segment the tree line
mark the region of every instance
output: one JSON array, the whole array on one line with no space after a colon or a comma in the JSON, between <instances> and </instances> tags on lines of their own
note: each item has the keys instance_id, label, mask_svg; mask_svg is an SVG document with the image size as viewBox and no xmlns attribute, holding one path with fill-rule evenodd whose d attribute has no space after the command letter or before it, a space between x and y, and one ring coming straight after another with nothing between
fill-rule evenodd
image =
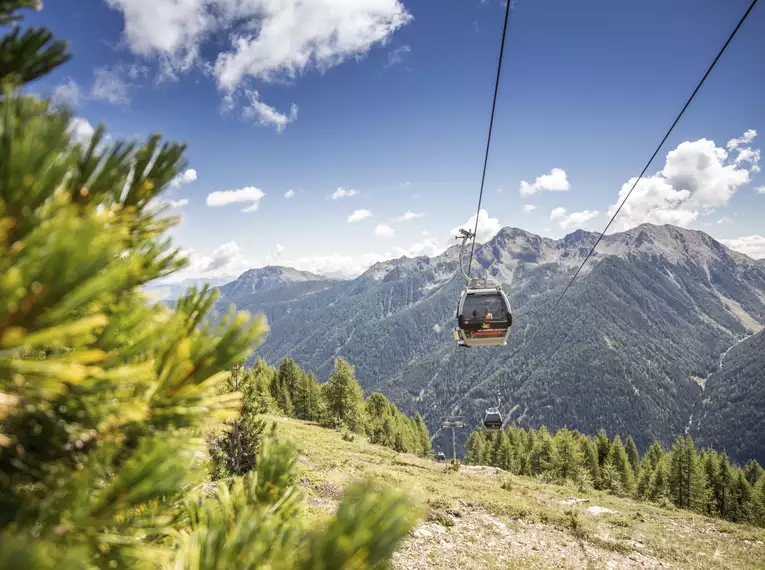
<instances>
[{"instance_id":1,"label":"tree line","mask_svg":"<svg viewBox=\"0 0 765 570\"><path fill-rule=\"evenodd\" d=\"M526 430L512 424L508 429L490 433L482 429L471 432L465 446L465 461L470 464L494 466L518 475L539 477L546 481L562 484L570 482L582 489L590 487L617 495L690 510L698 513L731 521L765 526L765 474L757 461L751 459L743 468L730 463L727 454L710 449L697 450L691 436L678 437L670 450L666 450L656 440L641 457L631 435L623 442L618 434L611 440L602 428L594 438L564 427L552 434L544 427Z\"/></svg>"},{"instance_id":2,"label":"tree line","mask_svg":"<svg viewBox=\"0 0 765 570\"><path fill-rule=\"evenodd\" d=\"M249 369L240 364L234 366L231 377L223 389L224 393L242 392L243 397L240 417L227 422L224 431L210 439L210 453L216 463L219 475L242 475L253 468L259 445L268 427L260 414L276 414L317 423L322 426L346 432L346 437L355 434L367 437L370 443L382 445L400 452L412 453L424 457L432 456L431 441L427 426L419 413L410 419L381 393L373 393L364 399L362 390L355 376L355 368L339 356L335 361L333 371L326 382L320 384L313 372L306 372L291 358L285 358L277 368L259 358Z\"/></svg>"}]
</instances>

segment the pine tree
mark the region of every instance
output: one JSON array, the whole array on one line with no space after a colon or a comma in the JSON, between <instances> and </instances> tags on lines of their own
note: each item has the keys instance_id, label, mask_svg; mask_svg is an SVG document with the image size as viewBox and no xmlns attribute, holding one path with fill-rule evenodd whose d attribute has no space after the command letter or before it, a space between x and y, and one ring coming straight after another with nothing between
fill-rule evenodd
<instances>
[{"instance_id":1,"label":"pine tree","mask_svg":"<svg viewBox=\"0 0 765 570\"><path fill-rule=\"evenodd\" d=\"M363 396L361 388L355 378L354 373L354 368L342 358L338 357L335 361L335 366L330 378L322 387L323 398L326 408L326 422L332 427L338 428L344 426L356 433L364 433L363 415Z\"/></svg>"},{"instance_id":2,"label":"pine tree","mask_svg":"<svg viewBox=\"0 0 765 570\"><path fill-rule=\"evenodd\" d=\"M670 454L670 475L669 482L670 496L677 507L696 510L702 512L706 509L707 491L706 477L700 464L694 444L690 435L683 438L678 436Z\"/></svg>"},{"instance_id":3,"label":"pine tree","mask_svg":"<svg viewBox=\"0 0 765 570\"><path fill-rule=\"evenodd\" d=\"M630 465L632 469L633 473L637 474L640 461L639 453L635 443L631 435L628 435L625 446Z\"/></svg>"},{"instance_id":4,"label":"pine tree","mask_svg":"<svg viewBox=\"0 0 765 570\"><path fill-rule=\"evenodd\" d=\"M596 444L590 438L585 435L580 435L579 438L580 446L583 456L583 464L587 470L589 476L589 480L596 485L600 478L600 468L598 460L598 453Z\"/></svg>"},{"instance_id":5,"label":"pine tree","mask_svg":"<svg viewBox=\"0 0 765 570\"><path fill-rule=\"evenodd\" d=\"M551 479L555 477L555 469L557 461L555 442L544 424L537 432L538 440L538 444L532 456L532 463L533 469L536 469L535 475L541 475L546 479Z\"/></svg>"},{"instance_id":6,"label":"pine tree","mask_svg":"<svg viewBox=\"0 0 765 570\"><path fill-rule=\"evenodd\" d=\"M307 392L306 415L305 420L315 422L321 419L323 412L321 393L321 388L316 377L313 372L310 372L304 376L307 388Z\"/></svg>"},{"instance_id":7,"label":"pine tree","mask_svg":"<svg viewBox=\"0 0 765 570\"><path fill-rule=\"evenodd\" d=\"M736 522L740 522L753 521L753 510L751 502L752 492L751 486L744 473L741 469L736 469L737 473L733 487L733 494L734 512L730 519Z\"/></svg>"},{"instance_id":8,"label":"pine tree","mask_svg":"<svg viewBox=\"0 0 765 570\"><path fill-rule=\"evenodd\" d=\"M258 414L275 413L278 407L271 394L271 384L273 379L276 374L276 370L267 364L264 360L259 358L253 367L246 372L252 376L252 381L255 388L255 401L254 406Z\"/></svg>"},{"instance_id":9,"label":"pine tree","mask_svg":"<svg viewBox=\"0 0 765 570\"><path fill-rule=\"evenodd\" d=\"M242 475L254 469L257 455L266 429L266 422L258 417L257 385L255 376L245 373L243 366L240 362L233 367L231 376L227 382L223 392L229 394L242 392L242 403L240 412L237 418L225 422L222 434L214 435L210 443L210 455L216 465L216 477L228 477L232 475Z\"/></svg>"},{"instance_id":10,"label":"pine tree","mask_svg":"<svg viewBox=\"0 0 765 570\"><path fill-rule=\"evenodd\" d=\"M498 435L497 441L496 466L507 471L511 471L513 467L512 454L512 448L506 432L503 429Z\"/></svg>"},{"instance_id":11,"label":"pine tree","mask_svg":"<svg viewBox=\"0 0 765 570\"><path fill-rule=\"evenodd\" d=\"M610 453L611 443L604 429L602 427L598 432L596 436L595 441L598 453L598 460L599 466L603 467Z\"/></svg>"},{"instance_id":12,"label":"pine tree","mask_svg":"<svg viewBox=\"0 0 765 570\"><path fill-rule=\"evenodd\" d=\"M486 453L487 442L483 430L475 430L470 435L465 445L465 459L466 463L474 465L484 465L487 452Z\"/></svg>"},{"instance_id":13,"label":"pine tree","mask_svg":"<svg viewBox=\"0 0 765 570\"><path fill-rule=\"evenodd\" d=\"M653 501L660 502L669 496L669 469L667 456L665 455L659 462L656 467L650 484L649 498Z\"/></svg>"},{"instance_id":14,"label":"pine tree","mask_svg":"<svg viewBox=\"0 0 765 570\"><path fill-rule=\"evenodd\" d=\"M744 468L744 472L747 479L751 485L755 485L763 475L764 471L757 461L751 458L746 464Z\"/></svg>"},{"instance_id":15,"label":"pine tree","mask_svg":"<svg viewBox=\"0 0 765 570\"><path fill-rule=\"evenodd\" d=\"M765 477L760 477L758 481L755 485L752 491L752 519L755 524L762 527L765 527Z\"/></svg>"},{"instance_id":16,"label":"pine tree","mask_svg":"<svg viewBox=\"0 0 765 570\"><path fill-rule=\"evenodd\" d=\"M731 467L728 458L727 453L723 452L720 456L718 472L712 488L712 493L714 497L717 512L722 518L731 519L734 510L733 505L732 491L734 479Z\"/></svg>"},{"instance_id":17,"label":"pine tree","mask_svg":"<svg viewBox=\"0 0 765 570\"><path fill-rule=\"evenodd\" d=\"M606 460L606 464L612 468L617 479L614 481L613 476L609 473L610 482L609 483L611 489L619 493L622 493L627 495L631 494L634 488L634 477L627 453L622 443L619 435L616 435L610 447L609 455Z\"/></svg>"},{"instance_id":18,"label":"pine tree","mask_svg":"<svg viewBox=\"0 0 765 570\"><path fill-rule=\"evenodd\" d=\"M25 83L42 76L67 59L66 48L43 29L20 29L20 9L38 4L31 0L0 1L0 23L15 25L0 43L0 79L3 89L0 110L0 474L0 570L171 568L189 570L371 567L384 562L415 523L408 503L399 492L364 481L350 488L326 526L305 538L298 517L302 511L299 488L294 485L296 453L266 437L250 474L215 483L213 496L205 497L201 489L209 474L197 458L206 450L199 434L221 421L237 419L243 395L222 389L235 363L244 361L266 332L266 320L230 311L218 319L209 318L217 295L212 289L191 290L169 307L151 302L139 289L152 280L168 276L188 263L163 235L179 220L165 216L159 196L184 166L183 145L161 143L155 134L145 144L108 143L101 125L87 144L72 142L70 112L51 110L49 102L20 94Z\"/></svg>"},{"instance_id":19,"label":"pine tree","mask_svg":"<svg viewBox=\"0 0 765 570\"><path fill-rule=\"evenodd\" d=\"M705 513L710 516L718 516L717 506L715 498L715 490L717 487L717 479L719 475L719 457L716 452L710 449L705 452L702 465L709 488L709 494L706 502Z\"/></svg>"},{"instance_id":20,"label":"pine tree","mask_svg":"<svg viewBox=\"0 0 765 570\"><path fill-rule=\"evenodd\" d=\"M421 415L417 413L414 420L416 429L417 443L418 443L417 454L423 457L429 457L432 453L431 441L428 429Z\"/></svg>"},{"instance_id":21,"label":"pine tree","mask_svg":"<svg viewBox=\"0 0 765 570\"><path fill-rule=\"evenodd\" d=\"M556 478L563 483L567 480L575 481L579 476L579 469L583 466L584 458L579 445L576 439L571 431L564 427L563 429L557 431L554 438L557 453L556 458Z\"/></svg>"}]
</instances>

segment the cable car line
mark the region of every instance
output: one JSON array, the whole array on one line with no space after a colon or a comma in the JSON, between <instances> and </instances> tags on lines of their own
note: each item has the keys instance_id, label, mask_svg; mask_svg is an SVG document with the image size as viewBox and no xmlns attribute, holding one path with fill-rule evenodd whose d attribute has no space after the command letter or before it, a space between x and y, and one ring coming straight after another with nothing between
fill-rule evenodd
<instances>
[{"instance_id":1,"label":"cable car line","mask_svg":"<svg viewBox=\"0 0 765 570\"><path fill-rule=\"evenodd\" d=\"M486 173L494 119L499 85L502 66L503 55L509 16L511 0L506 0L506 6L503 29L494 92L490 121L481 181L475 225L472 235L472 243L467 271L468 278L470 276L476 241L476 237L478 226Z\"/></svg>"},{"instance_id":2,"label":"cable car line","mask_svg":"<svg viewBox=\"0 0 765 570\"><path fill-rule=\"evenodd\" d=\"M639 182L640 182L653 161L660 151L664 144L715 66L759 0L753 0L724 44L676 118L627 194L621 202L606 226L571 279L542 322L527 340L533 339L538 331L543 328L559 304L566 293L574 282L602 239ZM526 340L521 343L525 344Z\"/></svg>"}]
</instances>

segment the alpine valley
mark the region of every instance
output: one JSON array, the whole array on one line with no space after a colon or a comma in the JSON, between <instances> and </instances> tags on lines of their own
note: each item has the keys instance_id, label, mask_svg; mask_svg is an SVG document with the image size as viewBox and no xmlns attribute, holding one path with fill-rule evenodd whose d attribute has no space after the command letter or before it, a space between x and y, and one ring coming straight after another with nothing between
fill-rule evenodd
<instances>
[{"instance_id":1,"label":"alpine valley","mask_svg":"<svg viewBox=\"0 0 765 570\"><path fill-rule=\"evenodd\" d=\"M402 258L376 264L353 280L336 280L282 266L248 270L234 281L220 286L219 312L231 305L267 316L270 328L266 342L254 355L275 364L288 355L323 380L327 378L337 355L356 365L356 375L366 394L380 390L406 412L420 411L435 439L434 444L449 452L450 438L439 426L449 416L460 416L467 426L457 432L458 454L467 435L499 397L505 418L526 427L571 427L592 435L603 426L624 436L631 434L642 451L656 438L668 447L676 436L689 430L699 445L712 445L741 463L753 457L765 464L765 290L765 263L731 250L701 231L646 224L604 237L587 265L552 313L551 309L599 234L578 230L557 241L507 227L476 249L473 275L488 275L502 284L511 302L515 321L506 347L457 348L452 340L455 306L464 281L458 276L458 245L435 257Z\"/></svg>"}]
</instances>

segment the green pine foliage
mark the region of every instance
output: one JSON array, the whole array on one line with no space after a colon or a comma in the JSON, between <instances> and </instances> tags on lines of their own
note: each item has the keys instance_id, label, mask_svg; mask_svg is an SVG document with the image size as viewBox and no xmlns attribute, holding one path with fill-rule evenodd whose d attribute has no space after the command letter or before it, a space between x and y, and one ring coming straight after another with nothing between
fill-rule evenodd
<instances>
[{"instance_id":1,"label":"green pine foliage","mask_svg":"<svg viewBox=\"0 0 765 570\"><path fill-rule=\"evenodd\" d=\"M264 318L229 311L219 319L209 318L217 293L207 288L189 291L170 308L151 302L139 289L148 282L174 273L187 263L164 235L179 220L164 215L159 196L184 166L184 145L163 143L157 134L142 144L109 143L101 126L87 144L72 142L70 112L51 110L49 103L21 94L22 87L68 59L65 44L52 41L49 31L19 26L22 8L38 6L33 0L0 1L0 23L14 25L0 43L0 240L0 569L139 569L370 568L386 561L415 521L403 494L363 481L350 488L326 525L306 535L299 518L304 506L294 482L296 455L289 445L260 432L249 442L231 436L238 425L240 436L257 427L256 413L270 408L270 379L262 366L246 373L239 367L268 330ZM219 428L222 420L226 454L239 453L239 464L224 461L227 472L244 474L210 482L204 434Z\"/></svg>"},{"instance_id":2,"label":"green pine foliage","mask_svg":"<svg viewBox=\"0 0 765 570\"><path fill-rule=\"evenodd\" d=\"M338 356L335 360L335 367L328 381L322 385L322 394L325 405L325 413L322 421L330 427L335 428L345 427L353 432L364 434L363 394L360 386L355 378L354 367Z\"/></svg>"},{"instance_id":3,"label":"green pine foliage","mask_svg":"<svg viewBox=\"0 0 765 570\"><path fill-rule=\"evenodd\" d=\"M593 487L615 494L668 507L674 506L733 521L765 526L765 478L758 463L752 460L743 468L730 465L727 456L708 449L698 452L690 435L678 438L671 451L667 453L660 443L655 441L641 458L629 435L625 446L618 434L610 441L602 428L594 438L563 427L551 435L544 425L537 430L510 425L507 430L497 433L488 433L482 428L471 432L465 445L465 463L495 466L517 475L532 476L581 489Z\"/></svg>"}]
</instances>

